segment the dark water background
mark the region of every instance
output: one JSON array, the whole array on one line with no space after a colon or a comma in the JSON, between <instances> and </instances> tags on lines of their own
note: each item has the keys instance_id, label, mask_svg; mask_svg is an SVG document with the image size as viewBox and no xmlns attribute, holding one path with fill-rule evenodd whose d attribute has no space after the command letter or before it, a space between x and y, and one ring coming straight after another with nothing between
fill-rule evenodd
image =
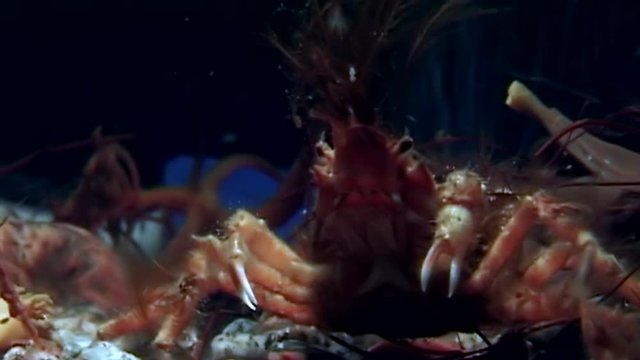
<instances>
[{"instance_id":1,"label":"dark water background","mask_svg":"<svg viewBox=\"0 0 640 360\"><path fill-rule=\"evenodd\" d=\"M279 26L278 9L303 3L266 0L97 1L77 0L40 1L6 0L0 2L0 120L2 124L0 163L9 163L35 150L87 138L93 129L102 124L105 134L134 133L137 139L125 143L137 160L146 186L160 183L163 166L172 157L185 154L220 157L239 152L256 154L286 169L305 140L291 122L285 91L291 84L284 74L282 57L263 37L268 28ZM557 106L572 118L591 116L600 117L640 101L640 2L636 0L516 0L497 3L508 10L462 22L442 35L435 46L422 56L401 85L396 84L385 105L393 111L390 121L398 128L407 127L419 141L427 141L440 129L457 136L488 136L510 154L524 154L539 137L546 135L538 124L507 109L503 104L510 81L518 78L538 92L547 103ZM1 192L17 198L60 188L77 177L91 149L42 155L18 172L30 179L11 182L5 177ZM627 137L618 139L633 146L634 140Z\"/></svg>"}]
</instances>

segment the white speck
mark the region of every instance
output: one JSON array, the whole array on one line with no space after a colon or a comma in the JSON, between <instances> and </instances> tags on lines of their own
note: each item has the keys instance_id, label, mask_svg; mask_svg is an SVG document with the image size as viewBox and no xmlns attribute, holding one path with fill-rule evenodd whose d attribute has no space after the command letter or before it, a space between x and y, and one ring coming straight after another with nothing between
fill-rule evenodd
<instances>
[{"instance_id":1,"label":"white speck","mask_svg":"<svg viewBox=\"0 0 640 360\"><path fill-rule=\"evenodd\" d=\"M216 73L214 71L210 71L209 74L209 76L212 76Z\"/></svg>"},{"instance_id":2,"label":"white speck","mask_svg":"<svg viewBox=\"0 0 640 360\"><path fill-rule=\"evenodd\" d=\"M611 163L611 162L609 158L606 158L605 157L604 162L606 165L610 165Z\"/></svg>"},{"instance_id":3,"label":"white speck","mask_svg":"<svg viewBox=\"0 0 640 360\"><path fill-rule=\"evenodd\" d=\"M237 135L236 133L228 132L230 133L225 133L222 137L221 141L223 144L227 144L234 143L236 140L237 142Z\"/></svg>"},{"instance_id":4,"label":"white speck","mask_svg":"<svg viewBox=\"0 0 640 360\"><path fill-rule=\"evenodd\" d=\"M417 122L416 118L414 116L410 115L406 115L407 120L408 120L412 122Z\"/></svg>"},{"instance_id":5,"label":"white speck","mask_svg":"<svg viewBox=\"0 0 640 360\"><path fill-rule=\"evenodd\" d=\"M592 155L588 155L587 157L587 161L593 161L593 159Z\"/></svg>"},{"instance_id":6,"label":"white speck","mask_svg":"<svg viewBox=\"0 0 640 360\"><path fill-rule=\"evenodd\" d=\"M185 17L184 20L185 22L189 22L190 19L189 16Z\"/></svg>"},{"instance_id":7,"label":"white speck","mask_svg":"<svg viewBox=\"0 0 640 360\"><path fill-rule=\"evenodd\" d=\"M357 73L355 68L352 64L349 69L349 79L351 83L354 83L356 81L356 77Z\"/></svg>"}]
</instances>

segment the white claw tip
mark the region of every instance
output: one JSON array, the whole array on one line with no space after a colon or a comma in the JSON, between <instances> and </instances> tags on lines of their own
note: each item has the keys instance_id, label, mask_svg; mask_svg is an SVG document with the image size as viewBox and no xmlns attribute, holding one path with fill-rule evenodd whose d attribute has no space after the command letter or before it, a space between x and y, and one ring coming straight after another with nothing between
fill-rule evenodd
<instances>
[{"instance_id":1,"label":"white claw tip","mask_svg":"<svg viewBox=\"0 0 640 360\"><path fill-rule=\"evenodd\" d=\"M257 309L256 305L258 304L255 304L250 300L249 295L245 292L241 291L241 296L240 294L241 299L246 306L253 311L254 311Z\"/></svg>"},{"instance_id":2,"label":"white claw tip","mask_svg":"<svg viewBox=\"0 0 640 360\"><path fill-rule=\"evenodd\" d=\"M420 274L420 280L421 288L422 292L426 292L430 278L432 270L431 264L429 264L425 261L422 266Z\"/></svg>"},{"instance_id":3,"label":"white claw tip","mask_svg":"<svg viewBox=\"0 0 640 360\"><path fill-rule=\"evenodd\" d=\"M258 303L257 299L253 291L250 283L246 274L244 266L240 263L234 261L233 268L234 272L239 283L238 292L239 290L239 296L242 300L250 309L255 311L257 307Z\"/></svg>"},{"instance_id":4,"label":"white claw tip","mask_svg":"<svg viewBox=\"0 0 640 360\"><path fill-rule=\"evenodd\" d=\"M421 288L423 292L426 292L431 275L432 271L435 266L437 258L441 255L443 250L443 246L442 242L437 242L432 245L427 254L422 264L421 270L420 277Z\"/></svg>"},{"instance_id":5,"label":"white claw tip","mask_svg":"<svg viewBox=\"0 0 640 360\"><path fill-rule=\"evenodd\" d=\"M450 266L449 283L448 296L449 298L453 297L460 281L462 268L460 259L454 257L451 262Z\"/></svg>"}]
</instances>

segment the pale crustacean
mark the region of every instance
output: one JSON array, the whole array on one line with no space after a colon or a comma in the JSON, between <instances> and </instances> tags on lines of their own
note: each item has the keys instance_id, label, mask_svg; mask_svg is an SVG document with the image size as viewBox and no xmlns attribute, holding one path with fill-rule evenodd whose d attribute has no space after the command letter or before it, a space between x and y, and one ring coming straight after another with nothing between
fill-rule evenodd
<instances>
[{"instance_id":1,"label":"pale crustacean","mask_svg":"<svg viewBox=\"0 0 640 360\"><path fill-rule=\"evenodd\" d=\"M334 11L342 2L327 1L302 37L300 53L287 53L305 84L314 88L308 116L327 124L331 142L320 136L314 148L316 157L310 169L316 202L309 209L307 219L296 234L293 247L275 235L265 221L242 209L227 219L220 234L194 236L195 244L176 283L143 292L140 306L103 325L98 336L106 339L145 329L157 330L153 344L163 348L172 347L193 316L198 302L212 292L221 291L237 295L250 309L261 309L294 322L353 334L374 333L395 337L433 337L456 331L473 332L580 319L593 355L604 360L611 354L598 341L617 330L594 324L614 322L619 313L592 303L593 296L606 293L640 307L640 285L616 258L601 247L597 233L589 229L583 205L564 200L531 182L509 188L467 168L436 175L428 167L426 159L416 151L409 136L393 137L379 127L367 91L370 59L380 51L384 36L365 38L372 42L351 46L342 42L372 33L370 28L357 28L358 21L342 21L343 11ZM394 11L407 5L399 1L363 2L364 22L381 18L381 24L367 24L387 35L396 22ZM624 317L625 334L637 331L634 321ZM435 12L441 15L461 2L451 1ZM430 18L419 37L435 27L436 21ZM351 49L360 49L359 54L350 54Z\"/></svg>"},{"instance_id":2,"label":"pale crustacean","mask_svg":"<svg viewBox=\"0 0 640 360\"><path fill-rule=\"evenodd\" d=\"M578 319L592 296L610 291L635 305L640 305L640 283L626 278L627 274L616 258L602 249L595 234L582 225L580 207L559 200L540 190L521 196L499 196L490 192L490 184L476 173L463 169L450 172L443 181L436 181L422 158L414 151L410 137L392 138L374 127L335 120L332 124L333 146L320 139L316 147L316 161L311 170L317 191L317 201L306 222L299 231L295 250L269 230L267 223L241 209L226 222L223 235L196 236L197 246L192 252L179 284L151 291L145 299L146 309L133 311L104 325L100 331L103 338L115 337L127 332L156 326L160 327L155 344L170 347L189 321L199 300L213 291L221 290L236 294L253 310L257 307L299 323L356 333L372 332L406 336L436 336L452 331L473 331L478 327L535 325L546 322Z\"/></svg>"}]
</instances>

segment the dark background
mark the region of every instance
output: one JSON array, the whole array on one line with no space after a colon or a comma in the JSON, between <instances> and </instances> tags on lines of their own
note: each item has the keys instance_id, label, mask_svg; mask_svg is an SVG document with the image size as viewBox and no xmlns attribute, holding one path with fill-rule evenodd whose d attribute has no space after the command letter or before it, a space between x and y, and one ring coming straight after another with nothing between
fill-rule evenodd
<instances>
[{"instance_id":1,"label":"dark background","mask_svg":"<svg viewBox=\"0 0 640 360\"><path fill-rule=\"evenodd\" d=\"M0 119L2 123L0 163L10 163L35 150L87 138L99 124L106 134L131 133L137 137L125 143L138 161L146 186L159 183L166 160L182 154L220 157L239 152L256 154L283 168L288 168L305 138L291 121L285 90L290 87L281 56L263 37L270 27L278 27L282 9L299 6L302 1L242 0L143 0L53 0L49 1L3 0L0 4ZM545 134L536 123L506 109L503 104L509 82L519 78L537 91L545 101L562 109L569 117L602 116L640 101L640 2L636 0L524 0L500 2L506 9L495 14L467 20L445 32L389 96L385 103L392 108L395 128L407 127L419 141L427 141L439 129L455 135L485 135L514 155L527 152L533 142ZM20 177L2 190L17 195L70 183L78 176L92 149L43 154L8 178Z\"/></svg>"}]
</instances>

